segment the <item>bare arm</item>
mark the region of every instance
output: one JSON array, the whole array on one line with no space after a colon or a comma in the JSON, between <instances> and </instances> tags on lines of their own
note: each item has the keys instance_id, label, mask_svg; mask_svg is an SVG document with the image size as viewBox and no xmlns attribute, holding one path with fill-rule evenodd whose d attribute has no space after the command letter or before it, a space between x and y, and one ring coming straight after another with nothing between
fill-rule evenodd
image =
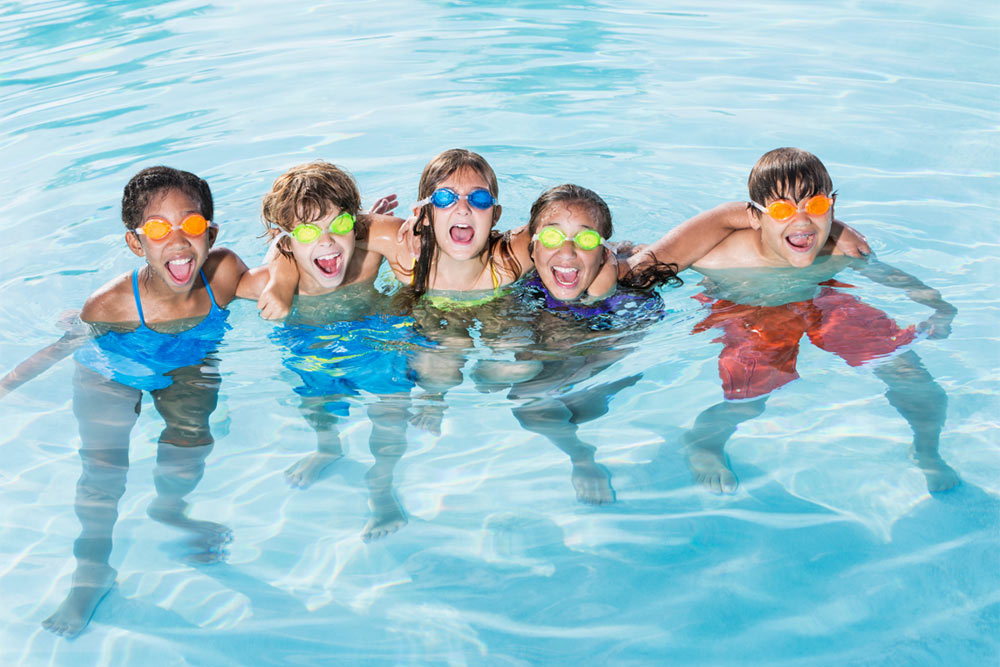
<instances>
[{"instance_id":1,"label":"bare arm","mask_svg":"<svg viewBox=\"0 0 1000 667\"><path fill-rule=\"evenodd\" d=\"M258 298L258 308L263 319L282 319L288 315L298 285L299 275L297 266L294 259L285 256L273 249L266 266L268 274L268 280Z\"/></svg>"},{"instance_id":2,"label":"bare arm","mask_svg":"<svg viewBox=\"0 0 1000 667\"><path fill-rule=\"evenodd\" d=\"M657 241L649 245L644 251L632 256L622 268L627 271L654 262L676 265L678 272L689 267L703 257L732 232L750 227L745 202L730 202L694 216L672 229Z\"/></svg>"},{"instance_id":3,"label":"bare arm","mask_svg":"<svg viewBox=\"0 0 1000 667\"><path fill-rule=\"evenodd\" d=\"M587 290L587 296L597 298L606 298L612 295L617 285L618 275L618 264L614 252L607 248L601 248L605 253L606 259L599 272L590 285Z\"/></svg>"},{"instance_id":4,"label":"bare arm","mask_svg":"<svg viewBox=\"0 0 1000 667\"><path fill-rule=\"evenodd\" d=\"M78 318L78 312L72 312L74 319L69 330L58 340L35 353L0 379L0 399L21 385L43 373L56 363L70 354L82 344L89 334L89 327Z\"/></svg>"},{"instance_id":5,"label":"bare arm","mask_svg":"<svg viewBox=\"0 0 1000 667\"><path fill-rule=\"evenodd\" d=\"M934 310L934 314L918 325L918 330L927 331L930 338L941 339L946 338L950 335L952 322L958 310L942 298L940 292L926 285L912 275L888 265L874 258L870 258L861 265L854 267L864 276L880 284L903 290L911 300Z\"/></svg>"}]
</instances>

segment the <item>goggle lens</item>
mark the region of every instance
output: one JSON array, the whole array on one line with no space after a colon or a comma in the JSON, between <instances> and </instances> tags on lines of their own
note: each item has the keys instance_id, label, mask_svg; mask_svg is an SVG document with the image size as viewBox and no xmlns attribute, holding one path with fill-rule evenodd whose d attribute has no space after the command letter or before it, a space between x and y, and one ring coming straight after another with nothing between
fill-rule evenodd
<instances>
[{"instance_id":1,"label":"goggle lens","mask_svg":"<svg viewBox=\"0 0 1000 667\"><path fill-rule=\"evenodd\" d=\"M549 249L559 249L568 239L565 233L560 229L556 227L545 227L537 233L536 238L543 246ZM573 237L572 241L582 250L593 250L600 246L603 239L597 231L593 230L582 230Z\"/></svg>"},{"instance_id":2,"label":"goggle lens","mask_svg":"<svg viewBox=\"0 0 1000 667\"><path fill-rule=\"evenodd\" d=\"M145 235L152 240L161 240L171 233L175 227L168 221L162 218L156 217L149 219L140 227L136 231ZM183 230L187 235L196 237L204 234L209 225L208 221L200 214L193 214L186 217L182 222L179 228Z\"/></svg>"},{"instance_id":3,"label":"goggle lens","mask_svg":"<svg viewBox=\"0 0 1000 667\"><path fill-rule=\"evenodd\" d=\"M436 207L443 209L449 208L455 204L461 199L466 199L471 207L481 210L485 210L495 205L496 201L492 194L487 190L482 188L476 189L471 192L467 195L459 195L453 190L449 188L441 188L434 191L429 201Z\"/></svg>"},{"instance_id":4,"label":"goggle lens","mask_svg":"<svg viewBox=\"0 0 1000 667\"><path fill-rule=\"evenodd\" d=\"M317 225L310 223L303 223L296 226L291 233L294 238L301 244L310 244L315 242L321 237L323 230ZM356 219L354 215L348 212L343 212L331 221L329 228L331 233L337 235L344 235L353 231Z\"/></svg>"},{"instance_id":5,"label":"goggle lens","mask_svg":"<svg viewBox=\"0 0 1000 667\"><path fill-rule=\"evenodd\" d=\"M779 200L772 203L765 209L769 216L777 221L783 221L792 217L800 210L798 206L787 200ZM807 200L801 210L805 211L808 215L822 215L829 211L834 199L822 194L817 194Z\"/></svg>"}]
</instances>

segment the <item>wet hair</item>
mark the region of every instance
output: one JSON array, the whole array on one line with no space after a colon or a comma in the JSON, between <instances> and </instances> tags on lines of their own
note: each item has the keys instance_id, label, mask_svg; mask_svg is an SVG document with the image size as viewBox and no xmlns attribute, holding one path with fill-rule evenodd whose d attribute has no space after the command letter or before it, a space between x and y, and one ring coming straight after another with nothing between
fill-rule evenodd
<instances>
[{"instance_id":1,"label":"wet hair","mask_svg":"<svg viewBox=\"0 0 1000 667\"><path fill-rule=\"evenodd\" d=\"M605 239L609 239L613 233L612 219L610 211L605 201L595 191L573 184L563 184L549 189L542 193L532 205L528 225L529 233L532 237L537 231L541 221L542 214L551 206L558 203L579 205L585 208L598 233Z\"/></svg>"},{"instance_id":2,"label":"wet hair","mask_svg":"<svg viewBox=\"0 0 1000 667\"><path fill-rule=\"evenodd\" d=\"M145 210L151 201L171 189L179 190L196 203L202 216L211 222L214 212L213 198L208 183L193 173L164 166L154 166L142 170L133 176L124 188L121 205L121 216L126 228L135 231L142 223Z\"/></svg>"},{"instance_id":3,"label":"wet hair","mask_svg":"<svg viewBox=\"0 0 1000 667\"><path fill-rule=\"evenodd\" d=\"M270 191L263 197L261 214L264 223L269 231L278 229L290 232L300 223L325 219L332 214L333 208L356 216L355 237L362 238L367 237L367 219L360 215L361 197L356 181L348 172L326 161L319 160L292 167L274 181ZM278 244L279 251L286 256L290 255L287 237Z\"/></svg>"},{"instance_id":4,"label":"wet hair","mask_svg":"<svg viewBox=\"0 0 1000 667\"><path fill-rule=\"evenodd\" d=\"M607 240L613 235L612 215L606 203L596 192L580 186L571 184L565 184L551 188L540 195L532 206L528 226L532 238L540 226L543 214L552 205L558 203L583 205L601 237ZM677 265L658 262L654 257L652 263L631 270L619 280L619 284L625 287L646 289L660 283L666 283L676 286L684 283L676 274ZM534 242L529 243L529 252L533 252Z\"/></svg>"},{"instance_id":5,"label":"wet hair","mask_svg":"<svg viewBox=\"0 0 1000 667\"><path fill-rule=\"evenodd\" d=\"M820 192L832 197L832 180L824 165L816 156L805 150L789 147L773 149L760 157L752 169L748 179L748 188L750 200L766 206L767 200L788 198L796 202ZM758 217L762 215L760 211L748 203L748 208Z\"/></svg>"},{"instance_id":6,"label":"wet hair","mask_svg":"<svg viewBox=\"0 0 1000 667\"><path fill-rule=\"evenodd\" d=\"M464 149L451 149L443 152L430 161L423 170L418 187L418 196L421 200L430 196L440 183L461 169L471 169L480 175L487 183L488 190L497 199L499 195L497 178L492 168L480 154ZM413 270L410 289L411 295L415 298L425 293L429 287L430 269L438 252L431 216L433 205L429 204L421 207L413 228L414 234L421 237L420 253ZM511 249L510 232L501 233L492 229L484 252L491 257L498 248L503 269L516 276L521 274L521 268ZM494 207L494 224L498 218Z\"/></svg>"}]
</instances>

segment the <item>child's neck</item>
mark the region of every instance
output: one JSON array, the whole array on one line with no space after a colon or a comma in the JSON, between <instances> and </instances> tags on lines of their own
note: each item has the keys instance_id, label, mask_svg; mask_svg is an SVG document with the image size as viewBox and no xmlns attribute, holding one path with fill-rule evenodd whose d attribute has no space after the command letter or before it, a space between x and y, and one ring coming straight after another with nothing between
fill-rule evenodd
<instances>
[{"instance_id":1,"label":"child's neck","mask_svg":"<svg viewBox=\"0 0 1000 667\"><path fill-rule=\"evenodd\" d=\"M489 254L485 251L473 258L462 260L457 260L439 251L431 273L429 288L435 290L462 291L492 288L492 281L485 285L483 276L488 273L489 263Z\"/></svg>"}]
</instances>

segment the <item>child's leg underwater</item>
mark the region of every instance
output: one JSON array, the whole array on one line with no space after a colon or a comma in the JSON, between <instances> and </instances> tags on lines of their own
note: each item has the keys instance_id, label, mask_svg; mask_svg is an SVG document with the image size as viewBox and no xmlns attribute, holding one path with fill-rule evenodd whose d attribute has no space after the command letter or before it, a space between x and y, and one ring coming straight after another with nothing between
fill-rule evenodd
<instances>
[{"instance_id":1,"label":"child's leg underwater","mask_svg":"<svg viewBox=\"0 0 1000 667\"><path fill-rule=\"evenodd\" d=\"M86 627L98 605L113 585L117 572L108 564L112 546L112 532L118 516L117 505L124 492L129 464L129 436L139 414L141 394L138 390L104 378L78 364L74 378L73 410L79 424L81 442L80 453L82 469L76 492L75 510L81 524L81 532L74 544L74 554L77 563L70 592L56 611L41 623L45 628L57 634L73 637Z\"/></svg>"},{"instance_id":2,"label":"child's leg underwater","mask_svg":"<svg viewBox=\"0 0 1000 667\"><path fill-rule=\"evenodd\" d=\"M942 460L938 452L939 439L947 413L947 395L925 368L915 351L909 350L876 366L874 372L887 386L886 396L890 403L909 424L914 434L913 455L918 466L925 476L929 492L950 490L961 482L957 473Z\"/></svg>"},{"instance_id":3,"label":"child's leg underwater","mask_svg":"<svg viewBox=\"0 0 1000 667\"><path fill-rule=\"evenodd\" d=\"M696 481L716 493L732 493L737 489L738 480L729 466L724 450L725 444L742 422L758 417L765 410L767 396L750 400L721 402L701 412L696 419L694 425L684 436L686 448L687 463Z\"/></svg>"},{"instance_id":4,"label":"child's leg underwater","mask_svg":"<svg viewBox=\"0 0 1000 667\"><path fill-rule=\"evenodd\" d=\"M146 512L151 518L184 531L189 534L182 544L184 557L198 562L210 563L223 560L226 555L223 547L231 541L231 531L227 526L211 521L192 519L188 517L189 504L183 499L195 489L204 474L205 460L213 448L214 439L209 429L209 417L217 405L220 377L213 364L206 364L180 368L172 372L173 383L167 387L151 392L155 406L167 424L160 435L155 469L153 475L157 494Z\"/></svg>"},{"instance_id":5,"label":"child's leg underwater","mask_svg":"<svg viewBox=\"0 0 1000 667\"><path fill-rule=\"evenodd\" d=\"M578 439L578 424L571 407L557 398L547 397L530 398L524 405L513 408L512 412L524 429L543 436L569 456L573 466L571 479L579 501L592 504L614 503L615 495L610 480L610 473L594 460L596 447ZM607 401L599 396L592 396L594 402Z\"/></svg>"},{"instance_id":6,"label":"child's leg underwater","mask_svg":"<svg viewBox=\"0 0 1000 667\"><path fill-rule=\"evenodd\" d=\"M395 495L393 484L394 468L407 449L406 431L410 416L410 398L408 394L380 396L366 408L372 427L369 443L375 462L366 474L366 481L369 488L372 516L363 531L362 538L366 541L382 537L396 531L408 522L405 514Z\"/></svg>"},{"instance_id":7,"label":"child's leg underwater","mask_svg":"<svg viewBox=\"0 0 1000 667\"><path fill-rule=\"evenodd\" d=\"M300 407L303 416L315 432L317 441L316 451L301 459L285 470L286 481L292 486L304 489L310 486L319 479L328 466L343 457L343 450L338 428L338 416L331 413L327 406L342 400L341 395L325 395L323 396L302 396Z\"/></svg>"}]
</instances>

